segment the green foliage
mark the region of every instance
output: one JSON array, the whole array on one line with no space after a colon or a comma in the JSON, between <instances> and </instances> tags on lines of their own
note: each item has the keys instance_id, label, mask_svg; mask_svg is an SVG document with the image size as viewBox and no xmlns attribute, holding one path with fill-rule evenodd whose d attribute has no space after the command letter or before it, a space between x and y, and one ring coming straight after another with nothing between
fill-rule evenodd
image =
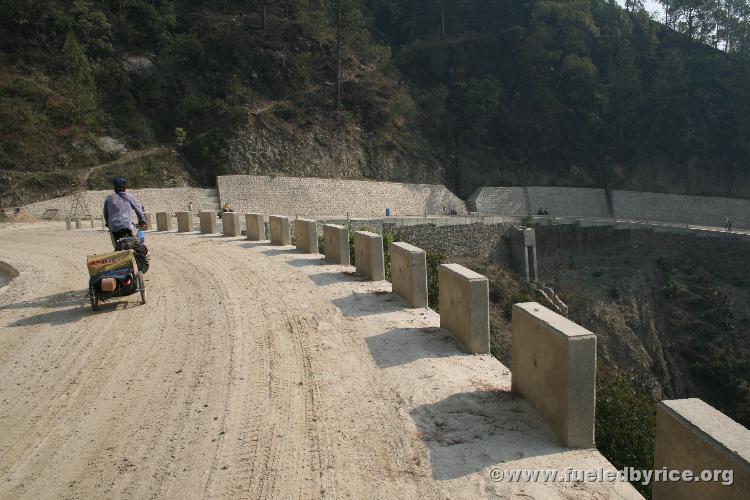
<instances>
[{"instance_id":1,"label":"green foliage","mask_svg":"<svg viewBox=\"0 0 750 500\"><path fill-rule=\"evenodd\" d=\"M439 312L439 282L438 271L439 267L445 260L445 256L427 251L426 254L427 278L428 298L428 304L434 311Z\"/></svg>"},{"instance_id":2,"label":"green foliage","mask_svg":"<svg viewBox=\"0 0 750 500\"><path fill-rule=\"evenodd\" d=\"M63 63L61 85L61 89L65 94L58 109L57 117L61 125L80 124L90 126L95 124L98 105L98 96L91 66L87 57L82 47L73 33L68 33L63 48Z\"/></svg>"},{"instance_id":3,"label":"green foliage","mask_svg":"<svg viewBox=\"0 0 750 500\"><path fill-rule=\"evenodd\" d=\"M324 254L325 250L325 239L324 235L320 235L319 237L318 235L318 253L323 254Z\"/></svg>"},{"instance_id":4,"label":"green foliage","mask_svg":"<svg viewBox=\"0 0 750 500\"><path fill-rule=\"evenodd\" d=\"M394 236L392 231L384 231L383 236L382 234L383 240L384 268L386 281L392 282L391 267L390 246L394 240Z\"/></svg>"},{"instance_id":5,"label":"green foliage","mask_svg":"<svg viewBox=\"0 0 750 500\"><path fill-rule=\"evenodd\" d=\"M596 411L596 442L598 450L618 469L625 467L647 470L653 469L654 460L656 403L648 393L638 387L631 375L617 375L606 377L599 373L597 380ZM650 497L650 485L646 486L637 483L632 485L648 498Z\"/></svg>"},{"instance_id":6,"label":"green foliage","mask_svg":"<svg viewBox=\"0 0 750 500\"><path fill-rule=\"evenodd\" d=\"M566 179L572 165L590 182L606 184L614 174L625 178L642 158L669 157L682 164L693 158L721 159L728 179L740 175L750 153L750 81L746 0L727 4L690 4L696 17L689 18L685 3L669 2L668 28L653 22L640 9L639 1L628 1L627 12L606 0L463 0L455 2L426 2L414 0L342 0L343 111L330 116L336 40L335 2L304 0L284 2L165 0L130 0L124 1L0 0L0 166L13 169L32 164L43 170L96 163L100 158L82 158L72 145L81 136L111 134L134 148L177 141L194 178L205 183L227 170L227 141L240 126L255 125L294 135L299 129L317 126L361 143L373 157L392 152L430 162L443 157L439 170L457 190L470 190L478 183L508 181L490 165L544 165L551 179ZM179 127L187 133L183 142L174 133ZM57 144L42 151L45 137Z\"/></svg>"},{"instance_id":7,"label":"green foliage","mask_svg":"<svg viewBox=\"0 0 750 500\"><path fill-rule=\"evenodd\" d=\"M187 137L187 133L184 128L178 127L176 128L175 129L175 142L178 146L182 146L185 142Z\"/></svg>"}]
</instances>

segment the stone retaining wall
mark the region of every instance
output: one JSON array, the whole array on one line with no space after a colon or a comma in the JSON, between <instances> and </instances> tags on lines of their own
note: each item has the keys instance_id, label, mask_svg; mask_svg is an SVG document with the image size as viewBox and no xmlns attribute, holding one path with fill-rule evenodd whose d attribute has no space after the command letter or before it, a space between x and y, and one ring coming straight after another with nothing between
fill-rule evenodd
<instances>
[{"instance_id":1,"label":"stone retaining wall","mask_svg":"<svg viewBox=\"0 0 750 500\"><path fill-rule=\"evenodd\" d=\"M229 203L235 211L242 213L281 213L293 217L344 216L348 213L352 217L383 217L387 208L391 208L393 215L404 215L443 214L443 207L454 210L460 215L466 215L465 203L442 185L430 184L410 184L380 181L350 180L314 178L233 175L217 177L217 183L222 203Z\"/></svg>"},{"instance_id":2,"label":"stone retaining wall","mask_svg":"<svg viewBox=\"0 0 750 500\"><path fill-rule=\"evenodd\" d=\"M194 209L198 210L200 206L199 194L200 188L167 188L161 189L150 188L128 190L149 213L164 212L172 213L187 210L189 202L193 202ZM68 196L38 202L24 206L23 209L37 217L44 217L46 209L58 209L59 218L64 218L68 216L72 207L73 197ZM101 217L104 200L112 191L101 191L87 191L83 193L83 198L90 214L96 218Z\"/></svg>"},{"instance_id":3,"label":"stone retaining wall","mask_svg":"<svg viewBox=\"0 0 750 500\"><path fill-rule=\"evenodd\" d=\"M494 214L514 216L524 216L537 214L540 209L545 210L552 216L607 217L608 213L605 189L553 187L484 187L480 188L472 194L468 201L469 210L478 212L482 214Z\"/></svg>"},{"instance_id":4,"label":"stone retaining wall","mask_svg":"<svg viewBox=\"0 0 750 500\"><path fill-rule=\"evenodd\" d=\"M695 196L627 191L613 191L613 207L616 218L621 219L671 222L700 225L723 227L727 216L731 218L734 226L740 228L750 228L750 200L731 198Z\"/></svg>"},{"instance_id":5,"label":"stone retaining wall","mask_svg":"<svg viewBox=\"0 0 750 500\"><path fill-rule=\"evenodd\" d=\"M466 202L470 211L477 211L481 215L523 216L536 215L540 209L546 210L550 216L565 217L607 218L611 217L623 220L657 221L723 227L727 216L731 217L734 228L750 228L750 200L729 198L614 190L612 194L611 214L608 208L605 190L588 188L528 187L483 187L476 190Z\"/></svg>"},{"instance_id":6,"label":"stone retaining wall","mask_svg":"<svg viewBox=\"0 0 750 500\"><path fill-rule=\"evenodd\" d=\"M429 252L446 256L485 256L499 262L509 262L509 246L506 239L512 224L486 224L478 223L466 225L444 226L437 226L430 224L407 226L400 226L384 223L384 231L392 231L396 241L403 241L423 249Z\"/></svg>"}]
</instances>

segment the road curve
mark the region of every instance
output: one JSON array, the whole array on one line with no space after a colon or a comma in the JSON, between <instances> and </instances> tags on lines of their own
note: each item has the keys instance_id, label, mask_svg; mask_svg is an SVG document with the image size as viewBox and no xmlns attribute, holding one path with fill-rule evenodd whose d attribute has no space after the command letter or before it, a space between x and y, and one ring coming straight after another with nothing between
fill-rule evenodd
<instances>
[{"instance_id":1,"label":"road curve","mask_svg":"<svg viewBox=\"0 0 750 500\"><path fill-rule=\"evenodd\" d=\"M467 430L444 428L473 422L492 433L513 425L512 448L531 435L530 450L548 465L559 466L553 457L596 465L607 464L595 451L571 451L560 448L527 406L491 391L507 390L507 373L496 375L494 359L454 355L455 347L430 329L410 338L439 343L431 355L421 343L412 359L403 359L404 348L393 351L391 336L397 323L420 328L436 320L433 312L404 312L367 283L346 276L340 266L319 266L320 258L237 240L190 235L148 233L148 243L154 257L147 278L147 304L142 306L135 296L106 303L94 314L86 298L85 254L109 250L106 232L94 230L66 231L61 223L0 225L0 259L21 271L0 293L0 498L215 498L436 497L470 497L527 492L550 498L634 497L628 485L615 487L498 485L488 479L487 468L502 461L495 442L472 458L465 447L485 438ZM447 406L422 404L432 400L453 401L451 390L470 395L466 415ZM444 450L460 451L454 461Z\"/></svg>"}]
</instances>

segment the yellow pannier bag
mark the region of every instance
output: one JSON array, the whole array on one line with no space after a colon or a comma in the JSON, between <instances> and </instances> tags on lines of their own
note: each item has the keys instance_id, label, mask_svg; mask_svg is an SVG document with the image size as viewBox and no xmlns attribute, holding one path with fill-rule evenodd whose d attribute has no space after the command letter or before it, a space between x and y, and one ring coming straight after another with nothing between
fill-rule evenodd
<instances>
[{"instance_id":1,"label":"yellow pannier bag","mask_svg":"<svg viewBox=\"0 0 750 500\"><path fill-rule=\"evenodd\" d=\"M120 269L134 265L132 250L125 250L110 253L90 255L87 256L87 265L90 276L95 276L104 272Z\"/></svg>"}]
</instances>

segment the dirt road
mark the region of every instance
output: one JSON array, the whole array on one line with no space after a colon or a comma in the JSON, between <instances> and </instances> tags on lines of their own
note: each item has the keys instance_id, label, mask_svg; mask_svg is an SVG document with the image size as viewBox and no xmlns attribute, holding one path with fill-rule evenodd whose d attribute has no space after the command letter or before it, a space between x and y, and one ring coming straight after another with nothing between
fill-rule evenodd
<instances>
[{"instance_id":1,"label":"dirt road","mask_svg":"<svg viewBox=\"0 0 750 500\"><path fill-rule=\"evenodd\" d=\"M150 233L146 236L154 257L147 277L148 303L142 306L135 296L105 304L93 314L86 299L85 254L109 249L106 233L94 230L66 231L61 223L0 225L0 259L18 269L21 274L0 290L0 497L5 498L186 498L459 497L527 495L540 498L583 498L636 497L629 484L516 484L491 481L490 467L593 467L609 465L596 451L563 449L526 403L510 396L508 370L490 356L463 356L438 325L437 315L430 310L409 310L389 293L388 283L368 283L343 273L352 269L322 263L319 257L234 239L188 235Z\"/></svg>"}]
</instances>

